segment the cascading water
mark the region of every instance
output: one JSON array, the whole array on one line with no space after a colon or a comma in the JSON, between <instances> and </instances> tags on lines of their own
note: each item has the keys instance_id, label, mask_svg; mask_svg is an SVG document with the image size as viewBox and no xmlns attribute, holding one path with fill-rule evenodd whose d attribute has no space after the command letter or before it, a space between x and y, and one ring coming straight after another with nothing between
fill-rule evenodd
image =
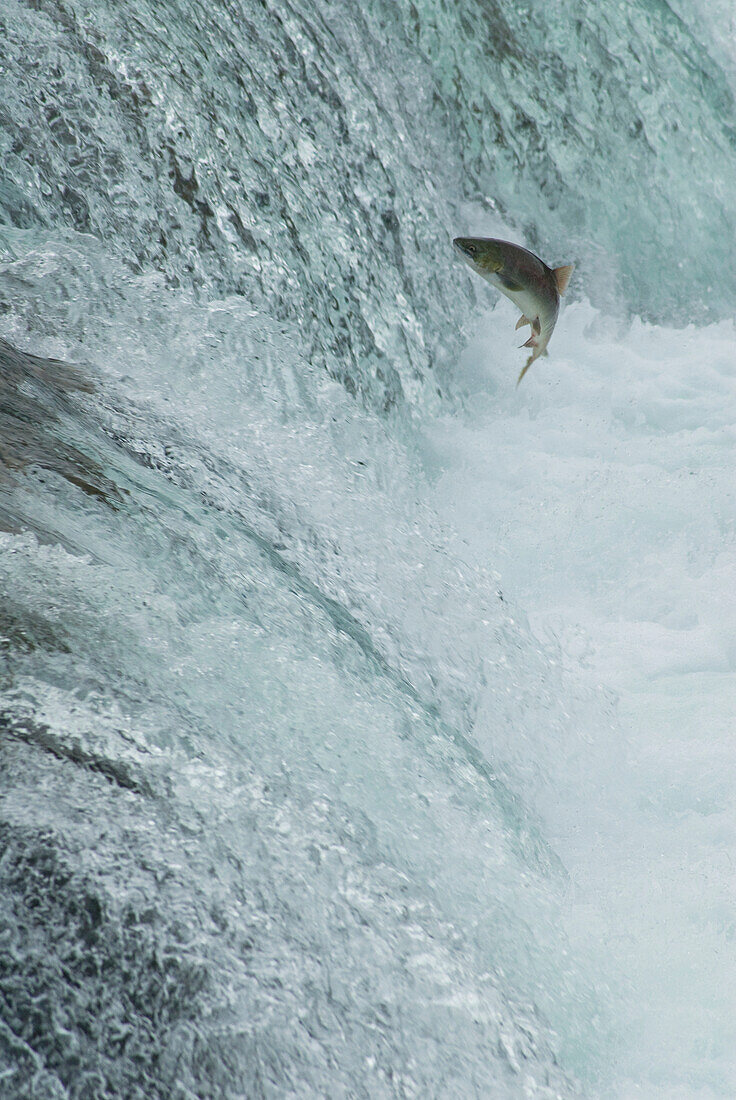
<instances>
[{"instance_id":1,"label":"cascading water","mask_svg":"<svg viewBox=\"0 0 736 1100\"><path fill-rule=\"evenodd\" d=\"M733 475L736 144L733 59L703 7L647 2L582 8L502 0L342 5L323 0L97 3L5 0L0 7L0 892L0 1093L3 1097L484 1096L729 1097L734 1094L733 783ZM510 237L577 271L549 352L517 389L512 312L452 256L451 238L461 232Z\"/></svg>"}]
</instances>

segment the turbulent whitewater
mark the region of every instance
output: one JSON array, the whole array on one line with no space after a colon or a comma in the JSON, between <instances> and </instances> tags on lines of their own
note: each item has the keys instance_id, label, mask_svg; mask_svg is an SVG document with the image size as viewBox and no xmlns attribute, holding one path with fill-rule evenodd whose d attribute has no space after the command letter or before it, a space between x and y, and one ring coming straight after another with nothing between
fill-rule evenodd
<instances>
[{"instance_id":1,"label":"turbulent whitewater","mask_svg":"<svg viewBox=\"0 0 736 1100\"><path fill-rule=\"evenodd\" d=\"M736 301L736 54L728 48L729 5L518 3L513 0L335 3L324 0L191 0L87 5L78 0L3 0L0 9L0 1079L8 1100L114 1097L732 1097L735 1091L734 788ZM470 276L451 250L456 235L502 236L575 270L550 353L518 389L513 307Z\"/></svg>"}]
</instances>

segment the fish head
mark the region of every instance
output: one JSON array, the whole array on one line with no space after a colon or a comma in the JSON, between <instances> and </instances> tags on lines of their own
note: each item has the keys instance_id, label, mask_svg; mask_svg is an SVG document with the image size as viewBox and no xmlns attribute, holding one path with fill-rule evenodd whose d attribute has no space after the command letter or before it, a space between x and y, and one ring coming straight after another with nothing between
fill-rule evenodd
<instances>
[{"instance_id":1,"label":"fish head","mask_svg":"<svg viewBox=\"0 0 736 1100\"><path fill-rule=\"evenodd\" d=\"M487 279L502 269L505 257L499 242L491 239L458 237L454 239L453 244L455 249L469 266L478 274Z\"/></svg>"}]
</instances>

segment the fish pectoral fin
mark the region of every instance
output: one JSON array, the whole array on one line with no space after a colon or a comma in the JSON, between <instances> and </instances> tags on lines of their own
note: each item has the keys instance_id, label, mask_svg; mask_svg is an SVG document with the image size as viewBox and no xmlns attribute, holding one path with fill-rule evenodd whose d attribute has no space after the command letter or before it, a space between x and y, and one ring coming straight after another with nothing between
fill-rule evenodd
<instances>
[{"instance_id":1,"label":"fish pectoral fin","mask_svg":"<svg viewBox=\"0 0 736 1100\"><path fill-rule=\"evenodd\" d=\"M557 289L559 295L564 294L575 266L574 263L556 268L553 271Z\"/></svg>"},{"instance_id":2,"label":"fish pectoral fin","mask_svg":"<svg viewBox=\"0 0 736 1100\"><path fill-rule=\"evenodd\" d=\"M516 330L525 325L532 325L532 321L524 315L522 315L517 322L515 329Z\"/></svg>"},{"instance_id":3,"label":"fish pectoral fin","mask_svg":"<svg viewBox=\"0 0 736 1100\"><path fill-rule=\"evenodd\" d=\"M502 272L499 272L497 277L505 290L512 293L518 293L524 290L524 286L507 276L504 276Z\"/></svg>"}]
</instances>

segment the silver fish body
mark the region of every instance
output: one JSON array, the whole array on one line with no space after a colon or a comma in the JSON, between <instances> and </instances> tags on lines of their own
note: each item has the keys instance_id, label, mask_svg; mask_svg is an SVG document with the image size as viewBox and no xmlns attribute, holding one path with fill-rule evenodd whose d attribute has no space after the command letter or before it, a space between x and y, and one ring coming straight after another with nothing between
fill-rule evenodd
<instances>
[{"instance_id":1,"label":"silver fish body","mask_svg":"<svg viewBox=\"0 0 736 1100\"><path fill-rule=\"evenodd\" d=\"M529 323L533 333L523 346L532 348L532 353L519 376L519 382L533 362L541 355L545 353L558 318L561 295L567 286L574 264L551 270L537 255L522 247L502 240L481 238L456 238L453 243L455 248L466 263L507 297L521 310L522 315L516 327Z\"/></svg>"}]
</instances>

